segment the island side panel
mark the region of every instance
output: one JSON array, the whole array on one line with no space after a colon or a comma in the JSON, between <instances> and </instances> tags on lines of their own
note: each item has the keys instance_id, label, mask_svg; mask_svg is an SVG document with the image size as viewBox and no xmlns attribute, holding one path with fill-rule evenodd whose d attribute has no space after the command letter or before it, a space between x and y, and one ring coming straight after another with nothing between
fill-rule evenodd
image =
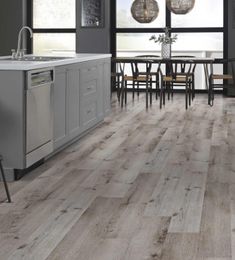
<instances>
[{"instance_id":1,"label":"island side panel","mask_svg":"<svg viewBox=\"0 0 235 260\"><path fill-rule=\"evenodd\" d=\"M103 96L104 103L103 101L104 111L104 116L106 116L110 114L111 110L111 60L109 59L105 59L103 65L103 78L102 76L103 82Z\"/></svg>"},{"instance_id":2,"label":"island side panel","mask_svg":"<svg viewBox=\"0 0 235 260\"><path fill-rule=\"evenodd\" d=\"M21 169L25 168L25 108L25 71L15 71L0 71L0 153L3 157L3 165L5 169Z\"/></svg>"}]
</instances>

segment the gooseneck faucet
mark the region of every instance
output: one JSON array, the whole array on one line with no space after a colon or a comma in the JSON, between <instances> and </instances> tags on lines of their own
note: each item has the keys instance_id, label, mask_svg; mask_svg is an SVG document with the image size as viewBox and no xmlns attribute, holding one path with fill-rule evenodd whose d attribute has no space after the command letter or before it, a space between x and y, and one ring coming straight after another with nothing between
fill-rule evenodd
<instances>
[{"instance_id":1,"label":"gooseneck faucet","mask_svg":"<svg viewBox=\"0 0 235 260\"><path fill-rule=\"evenodd\" d=\"M33 36L33 32L31 28L27 26L23 26L19 32L18 37L18 39L17 50L15 54L15 58L19 58L23 57L24 53L23 54L23 49L20 49L20 48L22 44L22 34L24 30L28 30L30 33L30 38L34 37Z\"/></svg>"}]
</instances>

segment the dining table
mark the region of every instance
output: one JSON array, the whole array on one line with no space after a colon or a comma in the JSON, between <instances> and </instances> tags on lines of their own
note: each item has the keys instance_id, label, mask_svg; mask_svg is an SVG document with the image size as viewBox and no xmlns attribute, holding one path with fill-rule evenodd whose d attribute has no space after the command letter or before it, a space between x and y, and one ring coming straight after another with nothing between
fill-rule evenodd
<instances>
[{"instance_id":1,"label":"dining table","mask_svg":"<svg viewBox=\"0 0 235 260\"><path fill-rule=\"evenodd\" d=\"M220 58L206 57L191 57L187 56L183 57L178 57L164 58L155 56L147 55L149 56L135 57L136 56L131 57L121 56L113 57L112 60L113 65L117 64L118 63L128 63L142 61L150 61L153 63L162 64L177 63L188 62L192 62L197 65L202 63L204 70L206 88L208 91L209 85L210 65L214 63L220 63L221 59Z\"/></svg>"}]
</instances>

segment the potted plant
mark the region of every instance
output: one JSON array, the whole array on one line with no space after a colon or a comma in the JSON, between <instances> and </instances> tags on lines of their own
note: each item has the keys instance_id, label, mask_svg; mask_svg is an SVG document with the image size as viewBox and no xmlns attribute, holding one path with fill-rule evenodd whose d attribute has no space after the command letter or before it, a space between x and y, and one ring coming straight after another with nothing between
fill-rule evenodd
<instances>
[{"instance_id":1,"label":"potted plant","mask_svg":"<svg viewBox=\"0 0 235 260\"><path fill-rule=\"evenodd\" d=\"M161 44L161 54L162 58L170 58L171 54L171 44L175 42L176 42L178 36L175 34L171 36L170 35L170 28L166 27L165 29L164 27L164 34L161 34L157 37L154 35L151 36L149 40L154 40L155 43L157 43L157 42Z\"/></svg>"}]
</instances>

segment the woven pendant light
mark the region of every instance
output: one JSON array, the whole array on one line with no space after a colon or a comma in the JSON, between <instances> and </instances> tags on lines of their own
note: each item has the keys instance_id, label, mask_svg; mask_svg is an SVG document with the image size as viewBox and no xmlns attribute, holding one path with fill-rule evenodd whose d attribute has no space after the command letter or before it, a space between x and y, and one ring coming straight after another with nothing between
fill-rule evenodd
<instances>
[{"instance_id":1,"label":"woven pendant light","mask_svg":"<svg viewBox=\"0 0 235 260\"><path fill-rule=\"evenodd\" d=\"M195 2L195 0L166 0L167 8L172 12L176 14L186 14L192 10L194 6Z\"/></svg>"},{"instance_id":2,"label":"woven pendant light","mask_svg":"<svg viewBox=\"0 0 235 260\"><path fill-rule=\"evenodd\" d=\"M153 21L157 18L159 11L158 3L154 0L135 0L132 5L131 8L131 13L133 17L137 22L142 23L149 23Z\"/></svg>"}]
</instances>

